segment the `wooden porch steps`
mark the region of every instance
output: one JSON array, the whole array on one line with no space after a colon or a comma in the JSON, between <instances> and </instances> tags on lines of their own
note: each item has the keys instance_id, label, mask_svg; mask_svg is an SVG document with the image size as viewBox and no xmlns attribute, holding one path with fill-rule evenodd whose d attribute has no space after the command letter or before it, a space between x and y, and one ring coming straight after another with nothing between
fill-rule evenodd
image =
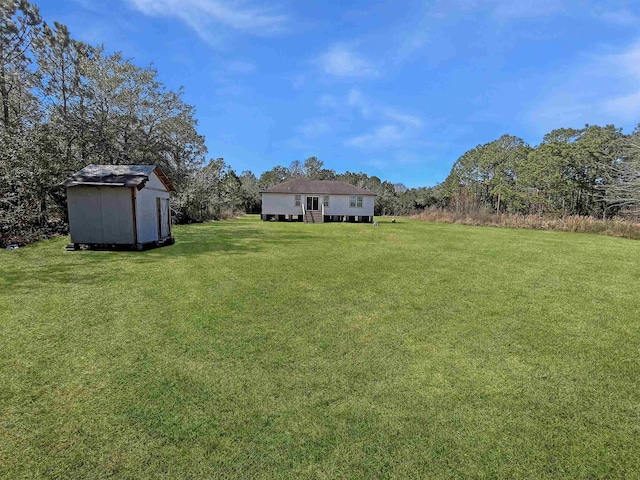
<instances>
[{"instance_id":1,"label":"wooden porch steps","mask_svg":"<svg viewBox=\"0 0 640 480\"><path fill-rule=\"evenodd\" d=\"M304 222L307 223L324 223L324 218L321 211L306 211L304 217Z\"/></svg>"}]
</instances>

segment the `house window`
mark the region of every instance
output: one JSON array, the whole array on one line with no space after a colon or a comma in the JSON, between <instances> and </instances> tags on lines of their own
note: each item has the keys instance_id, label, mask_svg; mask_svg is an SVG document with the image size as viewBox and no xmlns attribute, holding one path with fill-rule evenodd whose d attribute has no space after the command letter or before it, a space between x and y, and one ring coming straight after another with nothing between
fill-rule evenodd
<instances>
[{"instance_id":1,"label":"house window","mask_svg":"<svg viewBox=\"0 0 640 480\"><path fill-rule=\"evenodd\" d=\"M323 204L325 207L329 207L329 196L324 196L323 199Z\"/></svg>"},{"instance_id":2,"label":"house window","mask_svg":"<svg viewBox=\"0 0 640 480\"><path fill-rule=\"evenodd\" d=\"M362 208L363 206L363 196L350 196L350 207L353 208Z\"/></svg>"},{"instance_id":3,"label":"house window","mask_svg":"<svg viewBox=\"0 0 640 480\"><path fill-rule=\"evenodd\" d=\"M299 207L301 204L301 195L295 195L294 198L294 206Z\"/></svg>"}]
</instances>

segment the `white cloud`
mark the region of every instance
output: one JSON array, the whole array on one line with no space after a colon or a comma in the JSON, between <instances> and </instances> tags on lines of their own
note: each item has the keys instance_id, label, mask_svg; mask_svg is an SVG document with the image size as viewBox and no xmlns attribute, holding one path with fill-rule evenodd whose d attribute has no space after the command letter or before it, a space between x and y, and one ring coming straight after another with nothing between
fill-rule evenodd
<instances>
[{"instance_id":1,"label":"white cloud","mask_svg":"<svg viewBox=\"0 0 640 480\"><path fill-rule=\"evenodd\" d=\"M395 108L390 108L380 104L374 100L367 98L359 89L351 89L347 96L347 105L357 109L361 116L365 119L389 120L407 127L420 128L423 126L423 120L417 116L405 113Z\"/></svg>"},{"instance_id":2,"label":"white cloud","mask_svg":"<svg viewBox=\"0 0 640 480\"><path fill-rule=\"evenodd\" d=\"M104 13L104 6L91 0L71 0L75 3L84 9L96 13Z\"/></svg>"},{"instance_id":3,"label":"white cloud","mask_svg":"<svg viewBox=\"0 0 640 480\"><path fill-rule=\"evenodd\" d=\"M397 125L389 124L377 127L370 133L352 138L347 141L348 145L363 149L374 149L387 147L399 144L403 140L405 139L406 135Z\"/></svg>"},{"instance_id":4,"label":"white cloud","mask_svg":"<svg viewBox=\"0 0 640 480\"><path fill-rule=\"evenodd\" d=\"M281 143L288 148L299 151L304 152L314 151L316 148L315 146L308 142L296 137L293 137Z\"/></svg>"},{"instance_id":5,"label":"white cloud","mask_svg":"<svg viewBox=\"0 0 640 480\"><path fill-rule=\"evenodd\" d=\"M325 52L318 57L315 62L325 74L332 76L344 78L353 77L366 77L376 75L376 70L370 62L356 53L351 48L344 44L334 44Z\"/></svg>"},{"instance_id":6,"label":"white cloud","mask_svg":"<svg viewBox=\"0 0 640 480\"><path fill-rule=\"evenodd\" d=\"M569 65L567 69L556 74L555 78L549 79L549 84L553 86L548 95L533 108L529 119L543 129L557 128L561 126L610 123L631 125L640 121L640 40L625 51L613 54L590 55L580 64Z\"/></svg>"},{"instance_id":7,"label":"white cloud","mask_svg":"<svg viewBox=\"0 0 640 480\"><path fill-rule=\"evenodd\" d=\"M297 130L305 137L309 139L315 138L321 136L330 132L331 128L330 122L326 119L322 118L317 118L306 120Z\"/></svg>"},{"instance_id":8,"label":"white cloud","mask_svg":"<svg viewBox=\"0 0 640 480\"><path fill-rule=\"evenodd\" d=\"M227 64L225 68L226 72L233 74L244 75L253 73L257 70L257 66L252 63L240 60L234 60Z\"/></svg>"},{"instance_id":9,"label":"white cloud","mask_svg":"<svg viewBox=\"0 0 640 480\"><path fill-rule=\"evenodd\" d=\"M395 42L397 47L394 53L394 59L395 63L402 63L408 60L414 60L416 53L422 50L429 42L430 38L429 25L420 25L420 27L413 32L403 32L402 36Z\"/></svg>"},{"instance_id":10,"label":"white cloud","mask_svg":"<svg viewBox=\"0 0 640 480\"><path fill-rule=\"evenodd\" d=\"M338 107L339 103L335 96L329 94L325 94L318 98L316 103L319 107L327 109L333 109Z\"/></svg>"},{"instance_id":11,"label":"white cloud","mask_svg":"<svg viewBox=\"0 0 640 480\"><path fill-rule=\"evenodd\" d=\"M215 91L216 95L223 97L233 97L241 95L244 93L244 89L242 87L235 85L227 85L219 87Z\"/></svg>"},{"instance_id":12,"label":"white cloud","mask_svg":"<svg viewBox=\"0 0 640 480\"><path fill-rule=\"evenodd\" d=\"M492 3L495 3L493 12L496 17L504 19L517 18L529 18L545 16L558 13L563 10L562 2L555 0L520 0L516 1L506 0L500 0Z\"/></svg>"},{"instance_id":13,"label":"white cloud","mask_svg":"<svg viewBox=\"0 0 640 480\"><path fill-rule=\"evenodd\" d=\"M441 16L451 12L467 11L487 11L493 16L499 19L531 18L536 17L545 16L557 13L564 9L563 2L556 0L447 0L442 0L436 5L435 16Z\"/></svg>"},{"instance_id":14,"label":"white cloud","mask_svg":"<svg viewBox=\"0 0 640 480\"><path fill-rule=\"evenodd\" d=\"M603 58L602 63L605 64L610 63L622 70L625 73L634 77L636 81L640 81L640 41L638 41L626 51L619 54L610 55Z\"/></svg>"},{"instance_id":15,"label":"white cloud","mask_svg":"<svg viewBox=\"0 0 640 480\"><path fill-rule=\"evenodd\" d=\"M587 9L581 8L580 3L563 0L437 0L431 12L431 16L439 18L459 13L484 12L499 20L523 19L543 17L562 14L572 17L581 16L590 16L608 23L624 26L631 26L640 24L640 12L634 11L628 7L624 6L617 9L613 8L608 10L607 2L601 2L604 6L600 7L596 4Z\"/></svg>"},{"instance_id":16,"label":"white cloud","mask_svg":"<svg viewBox=\"0 0 640 480\"><path fill-rule=\"evenodd\" d=\"M214 38L213 32L222 27L256 35L269 35L281 32L290 19L287 15L269 8L256 6L241 2L235 2L227 0L128 0L129 5L143 13L150 16L175 18L181 20L194 30L206 41L213 42Z\"/></svg>"},{"instance_id":17,"label":"white cloud","mask_svg":"<svg viewBox=\"0 0 640 480\"><path fill-rule=\"evenodd\" d=\"M307 80L306 75L302 74L297 74L290 79L292 84L292 87L297 90L302 89L305 85Z\"/></svg>"},{"instance_id":18,"label":"white cloud","mask_svg":"<svg viewBox=\"0 0 640 480\"><path fill-rule=\"evenodd\" d=\"M596 14L597 18L604 20L606 22L617 25L627 26L640 25L640 15L637 14L628 9L624 9L620 10L600 12Z\"/></svg>"},{"instance_id":19,"label":"white cloud","mask_svg":"<svg viewBox=\"0 0 640 480\"><path fill-rule=\"evenodd\" d=\"M362 97L363 99L363 96L360 90L356 89L351 89L348 94L347 97L347 101L350 106L358 106L363 102Z\"/></svg>"},{"instance_id":20,"label":"white cloud","mask_svg":"<svg viewBox=\"0 0 640 480\"><path fill-rule=\"evenodd\" d=\"M405 166L414 165L420 162L424 161L424 156L410 150L406 150L402 148L398 148L388 155L383 158L368 158L363 164L385 171L392 171L397 169L398 165Z\"/></svg>"},{"instance_id":21,"label":"white cloud","mask_svg":"<svg viewBox=\"0 0 640 480\"><path fill-rule=\"evenodd\" d=\"M418 128L422 127L423 123L421 119L416 116L403 113L392 110L386 110L386 116L393 120L406 125L409 126Z\"/></svg>"},{"instance_id":22,"label":"white cloud","mask_svg":"<svg viewBox=\"0 0 640 480\"><path fill-rule=\"evenodd\" d=\"M347 105L354 108L358 109L360 115L364 118L370 118L372 109L371 105L371 101L367 100L360 90L356 89L351 89L347 96Z\"/></svg>"},{"instance_id":23,"label":"white cloud","mask_svg":"<svg viewBox=\"0 0 640 480\"><path fill-rule=\"evenodd\" d=\"M604 102L604 106L607 111L614 115L632 120L636 120L640 121L640 90L637 92L612 99Z\"/></svg>"},{"instance_id":24,"label":"white cloud","mask_svg":"<svg viewBox=\"0 0 640 480\"><path fill-rule=\"evenodd\" d=\"M298 129L308 137L318 131L323 134L339 130L333 126L349 124L353 129L354 125L364 123L366 132L344 140L344 145L367 150L382 149L393 146L403 146L407 143L415 144L417 135L422 129L425 123L421 117L403 111L399 108L386 105L366 95L360 89L352 88L345 95L339 96L328 94L323 95L317 100L317 104L323 108L332 111L332 116L323 118L322 123L310 122L308 130ZM354 119L355 115L360 119Z\"/></svg>"}]
</instances>

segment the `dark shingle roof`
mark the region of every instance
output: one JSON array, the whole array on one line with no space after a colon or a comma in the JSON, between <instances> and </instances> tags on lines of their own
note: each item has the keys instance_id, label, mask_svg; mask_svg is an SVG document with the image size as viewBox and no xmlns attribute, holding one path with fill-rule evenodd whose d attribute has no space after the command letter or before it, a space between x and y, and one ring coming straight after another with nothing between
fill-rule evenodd
<instances>
[{"instance_id":1,"label":"dark shingle roof","mask_svg":"<svg viewBox=\"0 0 640 480\"><path fill-rule=\"evenodd\" d=\"M368 195L375 196L375 193L365 189L351 185L345 182L341 181L313 180L302 178L296 178L269 188L262 191L262 193L282 193L305 194L323 194L346 195Z\"/></svg>"},{"instance_id":2,"label":"dark shingle roof","mask_svg":"<svg viewBox=\"0 0 640 480\"><path fill-rule=\"evenodd\" d=\"M154 165L94 165L92 164L75 173L61 183L64 187L110 185L117 186L142 188L154 171L165 186L170 191L176 191L162 170Z\"/></svg>"}]
</instances>

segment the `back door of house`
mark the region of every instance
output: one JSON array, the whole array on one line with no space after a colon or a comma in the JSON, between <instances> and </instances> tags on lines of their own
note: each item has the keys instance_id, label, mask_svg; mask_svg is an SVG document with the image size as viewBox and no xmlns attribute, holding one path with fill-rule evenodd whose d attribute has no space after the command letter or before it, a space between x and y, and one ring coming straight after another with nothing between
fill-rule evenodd
<instances>
[{"instance_id":1,"label":"back door of house","mask_svg":"<svg viewBox=\"0 0 640 480\"><path fill-rule=\"evenodd\" d=\"M314 211L320 210L319 209L319 197L315 196L309 196L305 198L307 199L307 210Z\"/></svg>"}]
</instances>

